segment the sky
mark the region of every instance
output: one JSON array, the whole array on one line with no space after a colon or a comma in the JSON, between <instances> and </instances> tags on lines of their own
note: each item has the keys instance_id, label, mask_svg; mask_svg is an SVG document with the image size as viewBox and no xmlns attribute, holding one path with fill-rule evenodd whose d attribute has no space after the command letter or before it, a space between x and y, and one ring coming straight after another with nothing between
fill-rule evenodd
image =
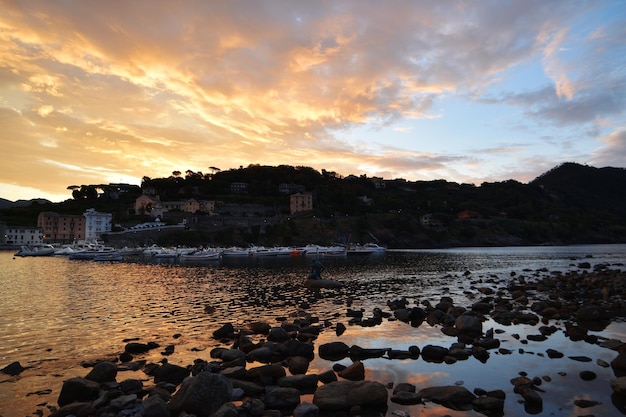
<instances>
[{"instance_id":1,"label":"sky","mask_svg":"<svg viewBox=\"0 0 626 417\"><path fill-rule=\"evenodd\" d=\"M438 179L477 184L511 179L526 183L563 162L574 162L599 167L626 167L626 0L490 0L472 1L366 0L352 1L330 0L169 0L0 0L0 199L47 198L55 203L71 198L70 185L121 183L140 184L143 177L169 177L174 171L211 173L211 167L227 170L251 164L305 166L346 176L352 174L413 181Z\"/></svg>"}]
</instances>

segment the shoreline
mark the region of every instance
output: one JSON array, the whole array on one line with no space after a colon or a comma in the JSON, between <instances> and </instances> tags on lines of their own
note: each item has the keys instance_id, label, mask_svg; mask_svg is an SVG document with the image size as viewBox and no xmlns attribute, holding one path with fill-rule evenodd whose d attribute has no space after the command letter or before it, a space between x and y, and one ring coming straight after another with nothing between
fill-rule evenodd
<instances>
[{"instance_id":1,"label":"shoreline","mask_svg":"<svg viewBox=\"0 0 626 417\"><path fill-rule=\"evenodd\" d=\"M400 297L387 300L387 304L366 310L352 305L351 298L345 296L359 291L349 285L340 296L342 315L322 317L307 313L307 305L300 305L294 317L284 317L276 323L250 317L245 326L230 323L233 331L213 330L213 351L199 350L197 356L204 358L203 362L189 362L184 366L160 363L154 359L174 359L182 345L173 340L171 345L155 347L142 353L127 353L133 358L119 356L106 359L86 358L87 364L108 367L108 376L99 383L110 388L106 405L113 399L124 397L128 402L124 407L144 407L150 393L160 392L155 372L169 367L189 376L199 369L218 375L227 375L227 380L246 387L245 396L232 403L237 407L251 406L259 401L258 388L295 384L297 388L283 386L295 409L295 390L325 414L328 406L316 392L332 382L322 382L321 375L331 378L331 372L339 382L353 381L336 385L337 389L353 390L357 384L376 372L369 363L379 360L443 367L494 361L518 353L558 362L561 351L551 348L539 353L522 352L525 347L542 343L560 332L569 343L582 343L601 347L611 353L607 358L585 366L585 379L602 374L604 379L619 380L626 367L621 352L626 350L621 340L604 340L601 334L614 319L625 317L624 299L626 274L610 265L597 265L591 272L581 263L580 270L561 274L544 271L530 271L511 276L506 285L494 278L469 278L471 285L467 305L462 305L445 296L418 304ZM550 383L537 376L512 375L519 387L510 394L511 386L502 386L496 389L458 385L446 384L448 390L465 397L463 405L443 406L447 413L456 408L478 408L480 415L522 415L544 407L544 397L550 394ZM379 329L392 326L399 337L405 329L427 329L440 331L439 343L405 346L401 349L378 346L373 347L342 343L342 327L350 330L353 326L376 334ZM385 405L380 398L374 408L420 410L443 401L416 384L401 380L370 381L368 388L383 394L380 385L386 390ZM120 389L129 366L138 366L142 388L137 392L127 393ZM55 405L53 395L60 391L55 387L42 396L49 400L40 409L43 416ZM524 402L519 414L504 413L510 403ZM602 405L588 402L571 406L592 411ZM621 412L623 394L612 393L611 400ZM304 350L284 356L285 342ZM300 371L292 372L290 362L293 357L301 358ZM167 408L170 401L178 395L172 390L167 401L149 400ZM327 369L307 372L311 363L318 367L321 358ZM95 369L86 368L76 372L82 380ZM572 360L586 364L596 359L583 356ZM527 336L511 329L519 326L527 327ZM27 369L12 376L17 379L28 374ZM398 386L408 390L407 394L394 393ZM484 323L495 324L496 330L483 327ZM476 411L461 411L461 415L475 415ZM142 363L143 358L150 355L154 360ZM264 405L267 410L276 405L271 402ZM519 345L517 353L508 344ZM610 385L603 388L609 394L612 389ZM180 392L180 381L173 386ZM345 412L360 404L351 404ZM242 382L257 384L250 387ZM600 402L592 398L586 401Z\"/></svg>"}]
</instances>

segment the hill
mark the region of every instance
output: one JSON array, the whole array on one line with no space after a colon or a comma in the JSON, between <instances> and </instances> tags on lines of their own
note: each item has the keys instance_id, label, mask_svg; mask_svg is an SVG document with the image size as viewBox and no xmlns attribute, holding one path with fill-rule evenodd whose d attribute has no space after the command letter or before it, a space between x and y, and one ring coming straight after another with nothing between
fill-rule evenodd
<instances>
[{"instance_id":1,"label":"hill","mask_svg":"<svg viewBox=\"0 0 626 417\"><path fill-rule=\"evenodd\" d=\"M185 219L190 229L165 236L145 235L135 242L127 240L121 244L197 244L221 246L232 245L297 245L376 241L391 248L601 243L626 242L626 176L626 170L619 168L596 168L567 162L554 168L526 184L512 180L474 185L439 180L431 181L382 180L365 176L342 177L332 172L304 167L251 165L237 169L206 174L189 171L183 176L179 171L167 178L143 178L142 188L160 196L162 201L176 201L193 198L217 201L214 215L199 212L194 214L173 210L161 220L175 222ZM8 224L36 224L37 213L46 210L79 215L87 208L113 213L113 222L127 227L150 219L143 213L135 213L133 203L142 190L128 190L120 195L95 192L94 186L81 186L86 192L74 193L75 199L56 204L33 204L29 206L0 209L0 220ZM282 192L286 183L313 194L314 210L291 215L289 209L289 193ZM233 182L246 183L245 192L232 192L230 186Z\"/></svg>"}]
</instances>

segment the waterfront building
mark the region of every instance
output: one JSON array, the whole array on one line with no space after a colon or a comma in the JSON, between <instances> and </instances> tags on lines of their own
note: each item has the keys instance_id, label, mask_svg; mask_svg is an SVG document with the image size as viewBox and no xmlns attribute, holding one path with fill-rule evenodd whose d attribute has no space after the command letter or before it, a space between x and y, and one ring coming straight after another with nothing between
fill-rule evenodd
<instances>
[{"instance_id":1,"label":"waterfront building","mask_svg":"<svg viewBox=\"0 0 626 417\"><path fill-rule=\"evenodd\" d=\"M85 219L85 240L88 242L95 242L105 233L111 232L112 228L112 214L99 212L92 208L86 210L83 215Z\"/></svg>"},{"instance_id":2,"label":"waterfront building","mask_svg":"<svg viewBox=\"0 0 626 417\"><path fill-rule=\"evenodd\" d=\"M44 242L44 233L42 228L8 226L5 230L4 237L4 244L12 246L17 246L26 245L33 246L42 245Z\"/></svg>"},{"instance_id":3,"label":"waterfront building","mask_svg":"<svg viewBox=\"0 0 626 417\"><path fill-rule=\"evenodd\" d=\"M47 243L55 242L64 243L71 243L74 241L85 239L85 217L82 215L69 215L52 212L41 212L38 216L37 227L43 229L43 241Z\"/></svg>"}]
</instances>

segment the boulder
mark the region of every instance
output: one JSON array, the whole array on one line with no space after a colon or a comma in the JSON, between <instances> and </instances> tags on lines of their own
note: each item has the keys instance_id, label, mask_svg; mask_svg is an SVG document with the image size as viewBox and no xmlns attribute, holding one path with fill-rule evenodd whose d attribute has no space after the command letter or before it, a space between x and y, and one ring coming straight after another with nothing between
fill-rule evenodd
<instances>
[{"instance_id":1,"label":"boulder","mask_svg":"<svg viewBox=\"0 0 626 417\"><path fill-rule=\"evenodd\" d=\"M64 381L57 402L61 407L76 402L90 402L94 400L98 397L99 393L100 384L94 381L92 381L79 377L75 377Z\"/></svg>"},{"instance_id":2,"label":"boulder","mask_svg":"<svg viewBox=\"0 0 626 417\"><path fill-rule=\"evenodd\" d=\"M82 417L90 417L95 415L96 410L91 402L73 402L73 403L63 406L57 410L51 413L49 417L65 417L69 416Z\"/></svg>"},{"instance_id":3,"label":"boulder","mask_svg":"<svg viewBox=\"0 0 626 417\"><path fill-rule=\"evenodd\" d=\"M227 378L221 375L207 372L202 372L196 376L187 378L168 404L172 415L178 415L183 412L194 414L198 417L209 417L223 405L231 400L233 389L231 381Z\"/></svg>"},{"instance_id":4,"label":"boulder","mask_svg":"<svg viewBox=\"0 0 626 417\"><path fill-rule=\"evenodd\" d=\"M482 334L482 322L479 317L473 314L469 313L465 313L458 316L455 321L455 327L459 334L479 338Z\"/></svg>"},{"instance_id":5,"label":"boulder","mask_svg":"<svg viewBox=\"0 0 626 417\"><path fill-rule=\"evenodd\" d=\"M297 389L301 391L309 392L313 392L317 387L319 379L317 374L310 374L308 375L299 375L285 376L278 379L277 382L278 386L283 387L288 387Z\"/></svg>"},{"instance_id":6,"label":"boulder","mask_svg":"<svg viewBox=\"0 0 626 417\"><path fill-rule=\"evenodd\" d=\"M113 362L104 361L96 364L92 369L85 377L85 379L101 383L104 382L115 381L117 374L117 367Z\"/></svg>"},{"instance_id":7,"label":"boulder","mask_svg":"<svg viewBox=\"0 0 626 417\"><path fill-rule=\"evenodd\" d=\"M166 363L154 370L153 374L155 383L165 382L177 385L181 384L186 377L190 375L190 369L185 367L178 366L173 364Z\"/></svg>"},{"instance_id":8,"label":"boulder","mask_svg":"<svg viewBox=\"0 0 626 417\"><path fill-rule=\"evenodd\" d=\"M318 417L320 412L319 407L314 404L307 402L303 402L294 409L293 413L293 417Z\"/></svg>"},{"instance_id":9,"label":"boulder","mask_svg":"<svg viewBox=\"0 0 626 417\"><path fill-rule=\"evenodd\" d=\"M319 346L318 351L319 356L323 359L330 360L339 360L344 358L348 356L350 349L348 345L342 342L330 342Z\"/></svg>"},{"instance_id":10,"label":"boulder","mask_svg":"<svg viewBox=\"0 0 626 417\"><path fill-rule=\"evenodd\" d=\"M472 404L476 396L464 387L460 386L440 386L438 387L429 387L422 389L417 393L421 395L423 400L433 402L454 410L467 411L472 409Z\"/></svg>"},{"instance_id":11,"label":"boulder","mask_svg":"<svg viewBox=\"0 0 626 417\"><path fill-rule=\"evenodd\" d=\"M296 388L282 387L277 387L267 393L264 398L264 401L268 409L287 410L294 410L300 403L300 393Z\"/></svg>"},{"instance_id":12,"label":"boulder","mask_svg":"<svg viewBox=\"0 0 626 417\"><path fill-rule=\"evenodd\" d=\"M386 388L383 384L372 381L337 381L319 387L315 392L313 400L313 404L317 405L321 411L328 411L349 410L352 406L368 407L386 407L388 394Z\"/></svg>"},{"instance_id":13,"label":"boulder","mask_svg":"<svg viewBox=\"0 0 626 417\"><path fill-rule=\"evenodd\" d=\"M289 372L293 375L305 374L308 370L309 365L309 361L306 357L300 356L295 356L290 358L289 357L288 366Z\"/></svg>"},{"instance_id":14,"label":"boulder","mask_svg":"<svg viewBox=\"0 0 626 417\"><path fill-rule=\"evenodd\" d=\"M338 372L338 375L343 378L354 381L360 381L364 380L365 376L365 371L363 363L360 361L355 361L354 363L348 366L344 369Z\"/></svg>"}]
</instances>

